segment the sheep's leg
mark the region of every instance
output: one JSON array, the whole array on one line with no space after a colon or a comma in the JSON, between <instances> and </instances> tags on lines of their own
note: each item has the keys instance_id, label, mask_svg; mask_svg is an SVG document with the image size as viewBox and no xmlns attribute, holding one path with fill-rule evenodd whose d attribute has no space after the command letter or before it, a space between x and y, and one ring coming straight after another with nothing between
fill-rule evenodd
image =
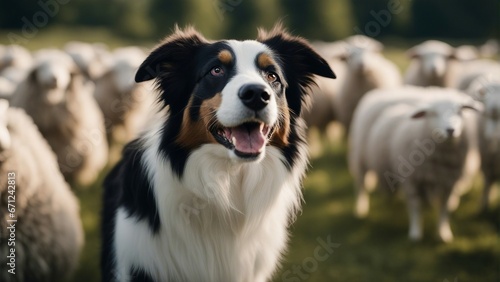
<instances>
[{"instance_id":1,"label":"sheep's leg","mask_svg":"<svg viewBox=\"0 0 500 282\"><path fill-rule=\"evenodd\" d=\"M453 240L453 236L450 225L449 220L449 213L446 199L445 201L440 201L439 210L438 231L440 239L444 242L450 242Z\"/></svg>"},{"instance_id":2,"label":"sheep's leg","mask_svg":"<svg viewBox=\"0 0 500 282\"><path fill-rule=\"evenodd\" d=\"M483 192L481 200L481 211L487 211L489 207L489 203L490 193L491 188L494 184L494 182L491 177L489 177L485 175L484 178L484 185Z\"/></svg>"},{"instance_id":3,"label":"sheep's leg","mask_svg":"<svg viewBox=\"0 0 500 282\"><path fill-rule=\"evenodd\" d=\"M360 176L357 177L356 182L356 196L355 211L355 215L359 218L365 218L367 215L369 211L369 198L368 191L365 189L364 180L365 173L361 173Z\"/></svg>"},{"instance_id":4,"label":"sheep's leg","mask_svg":"<svg viewBox=\"0 0 500 282\"><path fill-rule=\"evenodd\" d=\"M450 211L455 211L458 207L460 203L460 196L459 194L455 192L456 193L452 193L450 196L447 204L449 212Z\"/></svg>"},{"instance_id":5,"label":"sheep's leg","mask_svg":"<svg viewBox=\"0 0 500 282\"><path fill-rule=\"evenodd\" d=\"M421 240L422 236L421 212L421 200L416 190L415 186L406 184L405 188L407 199L407 205L409 216L409 236L410 240L415 241Z\"/></svg>"},{"instance_id":6,"label":"sheep's leg","mask_svg":"<svg viewBox=\"0 0 500 282\"><path fill-rule=\"evenodd\" d=\"M378 176L376 172L374 171L369 171L365 174L364 181L364 186L366 191L370 193L374 191L377 187L378 181Z\"/></svg>"}]
</instances>

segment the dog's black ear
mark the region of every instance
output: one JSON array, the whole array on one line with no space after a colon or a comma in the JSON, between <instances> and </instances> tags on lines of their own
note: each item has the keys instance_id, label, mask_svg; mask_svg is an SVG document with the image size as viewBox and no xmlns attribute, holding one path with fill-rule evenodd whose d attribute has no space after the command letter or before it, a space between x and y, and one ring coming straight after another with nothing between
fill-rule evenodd
<instances>
[{"instance_id":1,"label":"dog's black ear","mask_svg":"<svg viewBox=\"0 0 500 282\"><path fill-rule=\"evenodd\" d=\"M262 42L276 52L281 58L286 67L292 69L296 70L298 75L305 76L303 75L310 76L314 74L325 77L332 78L337 78L328 64L320 55L315 52L311 46L305 39L289 34L283 27L281 23L278 23L271 31L267 32L261 29L259 31L258 41Z\"/></svg>"},{"instance_id":2,"label":"dog's black ear","mask_svg":"<svg viewBox=\"0 0 500 282\"><path fill-rule=\"evenodd\" d=\"M178 67L182 67L191 59L198 48L208 43L208 41L192 27L181 30L180 28L176 27L174 33L166 38L157 46L140 66L135 76L135 81L140 82L147 81L158 77L163 72L168 72L174 70Z\"/></svg>"},{"instance_id":3,"label":"dog's black ear","mask_svg":"<svg viewBox=\"0 0 500 282\"><path fill-rule=\"evenodd\" d=\"M310 45L305 39L289 34L283 27L281 23L277 23L271 31L267 32L259 28L259 33L258 40L269 47L279 58L281 64L284 68L284 73L289 86L287 90L287 95L289 106L299 116L302 102L305 100L305 95L309 87L314 84L313 75L317 75L330 78L337 78L327 62L320 55L316 53Z\"/></svg>"}]
</instances>

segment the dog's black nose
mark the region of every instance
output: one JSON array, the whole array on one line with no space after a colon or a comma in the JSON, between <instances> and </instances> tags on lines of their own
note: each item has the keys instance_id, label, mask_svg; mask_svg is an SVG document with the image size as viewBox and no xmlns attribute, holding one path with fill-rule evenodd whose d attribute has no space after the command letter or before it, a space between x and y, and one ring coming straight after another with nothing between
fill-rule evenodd
<instances>
[{"instance_id":1,"label":"dog's black nose","mask_svg":"<svg viewBox=\"0 0 500 282\"><path fill-rule=\"evenodd\" d=\"M271 97L264 85L254 84L248 84L241 87L238 93L239 98L240 98L244 105L253 110L258 111L264 108L269 102Z\"/></svg>"},{"instance_id":2,"label":"dog's black nose","mask_svg":"<svg viewBox=\"0 0 500 282\"><path fill-rule=\"evenodd\" d=\"M453 135L454 131L454 129L453 128L449 128L447 129L446 129L448 136L452 137L451 136Z\"/></svg>"}]
</instances>

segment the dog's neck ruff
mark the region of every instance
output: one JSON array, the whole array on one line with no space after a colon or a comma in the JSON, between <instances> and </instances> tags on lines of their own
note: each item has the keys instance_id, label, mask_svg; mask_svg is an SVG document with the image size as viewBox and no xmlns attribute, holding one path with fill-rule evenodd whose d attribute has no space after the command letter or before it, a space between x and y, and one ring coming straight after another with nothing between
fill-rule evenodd
<instances>
[{"instance_id":1,"label":"dog's neck ruff","mask_svg":"<svg viewBox=\"0 0 500 282\"><path fill-rule=\"evenodd\" d=\"M183 175L179 177L172 169L170 163L159 151L161 127L157 127L146 134L145 150L141 161L149 178L156 203L160 225L158 232L152 232L145 220L138 222L128 216L124 210L118 209L116 232L116 244L135 243L123 253L117 248L116 258L121 262L117 265L132 265L145 270L154 277L171 277L176 281L186 279L190 281L243 281L244 277L251 277L255 273L272 273L276 267L278 255L285 246L287 235L286 227L300 205L301 198L300 184L306 165L306 158L291 171L287 168L285 159L280 150L271 146L267 148L265 157L259 162L239 162L229 157L229 151L219 144L206 144L191 152L186 163ZM129 275L129 269L117 269L120 277ZM191 273L189 277L180 276L172 277L177 271L181 273ZM190 257L199 259L191 261L183 261ZM304 155L306 151L305 145L300 149ZM254 265L254 269L248 269L248 265ZM133 252L140 252L140 256L136 256ZM137 228L137 224L145 225Z\"/></svg>"}]
</instances>

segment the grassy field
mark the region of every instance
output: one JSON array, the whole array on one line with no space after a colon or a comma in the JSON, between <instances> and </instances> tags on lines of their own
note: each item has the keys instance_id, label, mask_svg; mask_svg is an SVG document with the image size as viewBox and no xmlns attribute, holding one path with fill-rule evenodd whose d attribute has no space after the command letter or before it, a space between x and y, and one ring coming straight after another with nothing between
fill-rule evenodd
<instances>
[{"instance_id":1,"label":"grassy field","mask_svg":"<svg viewBox=\"0 0 500 282\"><path fill-rule=\"evenodd\" d=\"M500 281L500 206L498 199L488 214L478 214L480 179L476 188L463 197L460 207L452 216L451 222L456 240L449 244L440 243L436 236L435 213L428 208L425 215L425 233L423 242L411 243L407 238L407 216L404 201L397 195L389 195L375 192L372 196L372 209L367 219L359 220L352 215L353 199L352 179L346 167L346 146L344 142L330 142L321 139L319 143L321 153L311 161L311 167L304 184L304 203L302 211L291 228L291 238L288 251L274 281L409 281L461 282L466 281ZM77 189L76 193L81 201L81 213L86 235L86 240L79 267L71 281L99 281L101 187L102 177L93 185L84 189ZM100 41L114 47L130 44L151 46L153 42L136 42L116 37L105 30L72 29L56 28L42 31L25 45L32 50L44 47L61 47L67 40ZM386 55L404 69L408 63L401 48L396 47L387 48ZM6 44L8 31L0 31L0 44ZM325 242L331 242L335 248L326 250L322 247Z\"/></svg>"},{"instance_id":2,"label":"grassy field","mask_svg":"<svg viewBox=\"0 0 500 282\"><path fill-rule=\"evenodd\" d=\"M500 211L498 201L488 214L477 214L480 192L477 187L463 197L460 207L452 216L452 227L456 239L450 244L440 243L436 235L434 212L428 206L425 216L425 228L424 241L412 244L407 238L407 217L405 203L399 196L375 192L372 196L372 207L369 217L363 220L356 219L352 214L353 200L352 180L347 170L345 153L347 148L343 142L332 144L322 139L323 150L319 157L312 159L311 168L305 181L303 210L291 228L291 241L280 271L276 275L274 281L409 281L433 281L440 282L451 281L499 281L500 277ZM79 267L72 281L99 281L99 263L100 237L99 232L101 201L101 181L85 190L76 192L81 201L82 217L86 235L86 242ZM321 242L331 242L333 247L329 250L323 249Z\"/></svg>"},{"instance_id":3,"label":"grassy field","mask_svg":"<svg viewBox=\"0 0 500 282\"><path fill-rule=\"evenodd\" d=\"M452 226L456 239L452 244L443 244L437 239L434 214L429 207L425 215L425 227L424 240L419 243L411 243L407 238L407 221L406 206L400 196L374 192L372 196L372 207L368 218L361 220L356 219L352 214L353 200L352 180L346 167L345 144L339 144L335 146L328 145L320 157L312 160L312 166L305 183L305 202L303 212L291 229L292 239L281 274L277 275L275 281L302 281L308 279L307 281L437 281L499 281L500 277L499 211L498 205L488 214L478 216L479 189L475 189L464 197L458 210L452 216ZM315 249L320 245L318 238L325 241L329 237L339 245L325 261L313 263ZM301 265L302 274L283 276L286 270L292 271ZM294 276L295 280L285 280Z\"/></svg>"},{"instance_id":4,"label":"grassy field","mask_svg":"<svg viewBox=\"0 0 500 282\"><path fill-rule=\"evenodd\" d=\"M41 29L31 38L24 36L21 30L0 30L0 44L19 44L31 50L36 50L42 48L62 48L66 42L73 40L87 42L99 42L106 43L111 48L129 45L137 45L149 47L154 45L155 41L147 42L120 37L113 33L109 29L101 28L75 27L70 27L54 26ZM9 39L21 38L19 43L13 42Z\"/></svg>"}]
</instances>

